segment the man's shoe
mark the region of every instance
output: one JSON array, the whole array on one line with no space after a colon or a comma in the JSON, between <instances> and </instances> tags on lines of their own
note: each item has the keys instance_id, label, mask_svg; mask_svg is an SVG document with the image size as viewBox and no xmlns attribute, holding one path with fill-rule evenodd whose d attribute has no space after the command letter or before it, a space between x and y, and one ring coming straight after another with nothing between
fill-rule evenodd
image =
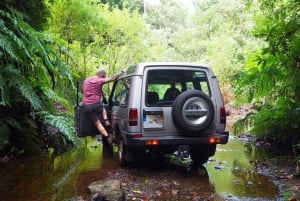
<instances>
[{"instance_id":1,"label":"man's shoe","mask_svg":"<svg viewBox=\"0 0 300 201\"><path fill-rule=\"evenodd\" d=\"M108 136L105 137L106 140L109 145L111 145L114 141L115 143L115 137L111 134L109 132Z\"/></svg>"}]
</instances>

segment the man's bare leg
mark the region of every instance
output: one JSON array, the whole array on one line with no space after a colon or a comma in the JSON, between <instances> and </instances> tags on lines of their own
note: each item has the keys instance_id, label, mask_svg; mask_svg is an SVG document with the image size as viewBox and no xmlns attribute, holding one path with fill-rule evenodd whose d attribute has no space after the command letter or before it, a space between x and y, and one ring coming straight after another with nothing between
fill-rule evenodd
<instances>
[{"instance_id":1,"label":"man's bare leg","mask_svg":"<svg viewBox=\"0 0 300 201\"><path fill-rule=\"evenodd\" d=\"M112 143L112 139L108 134L108 133L104 127L103 126L101 122L99 121L101 120L97 120L95 123L96 126L98 130L107 140L110 145Z\"/></svg>"},{"instance_id":2,"label":"man's bare leg","mask_svg":"<svg viewBox=\"0 0 300 201\"><path fill-rule=\"evenodd\" d=\"M106 126L110 126L110 123L108 119L106 110L104 107L102 111L102 115L105 125Z\"/></svg>"}]
</instances>

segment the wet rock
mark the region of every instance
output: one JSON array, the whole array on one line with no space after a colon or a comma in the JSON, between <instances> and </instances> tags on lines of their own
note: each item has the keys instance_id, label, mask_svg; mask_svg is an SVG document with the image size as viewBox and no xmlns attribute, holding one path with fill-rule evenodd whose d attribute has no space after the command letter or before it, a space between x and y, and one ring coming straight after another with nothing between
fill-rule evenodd
<instances>
[{"instance_id":1,"label":"wet rock","mask_svg":"<svg viewBox=\"0 0 300 201\"><path fill-rule=\"evenodd\" d=\"M73 197L67 201L86 201L80 196L76 196L78 197Z\"/></svg>"},{"instance_id":2,"label":"wet rock","mask_svg":"<svg viewBox=\"0 0 300 201\"><path fill-rule=\"evenodd\" d=\"M99 180L101 181L96 181L92 183L88 186L88 188L92 195L91 197L91 201L100 201L104 200L117 201L121 201L125 200L124 192L121 189L121 182L118 180L111 180L105 181Z\"/></svg>"},{"instance_id":3,"label":"wet rock","mask_svg":"<svg viewBox=\"0 0 300 201\"><path fill-rule=\"evenodd\" d=\"M216 165L215 168L217 170L221 170L223 168L219 165Z\"/></svg>"},{"instance_id":4,"label":"wet rock","mask_svg":"<svg viewBox=\"0 0 300 201\"><path fill-rule=\"evenodd\" d=\"M109 199L104 195L103 195L100 193L96 193L91 196L91 201L106 201Z\"/></svg>"}]
</instances>

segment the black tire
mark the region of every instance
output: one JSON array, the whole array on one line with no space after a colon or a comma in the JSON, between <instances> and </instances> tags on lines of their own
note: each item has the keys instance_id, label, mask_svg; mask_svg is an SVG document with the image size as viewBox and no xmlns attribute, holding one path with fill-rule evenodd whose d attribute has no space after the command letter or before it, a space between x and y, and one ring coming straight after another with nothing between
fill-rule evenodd
<instances>
[{"instance_id":1,"label":"black tire","mask_svg":"<svg viewBox=\"0 0 300 201\"><path fill-rule=\"evenodd\" d=\"M173 119L175 123L178 127L184 131L194 134L207 128L211 123L213 121L215 112L213 103L210 97L201 91L197 90L193 90L191 91L186 91L181 93L175 100L173 104L172 113Z\"/></svg>"},{"instance_id":2,"label":"black tire","mask_svg":"<svg viewBox=\"0 0 300 201\"><path fill-rule=\"evenodd\" d=\"M190 151L190 155L194 165L196 166L201 165L207 162L209 158L209 157L214 155L216 150L216 146L215 144L213 145L201 145L201 147L196 146L192 146Z\"/></svg>"},{"instance_id":3,"label":"black tire","mask_svg":"<svg viewBox=\"0 0 300 201\"><path fill-rule=\"evenodd\" d=\"M191 157L193 162L192 165L192 166L197 167L202 165L207 162L209 157L205 157L201 156L203 157L193 157L195 158Z\"/></svg>"}]
</instances>

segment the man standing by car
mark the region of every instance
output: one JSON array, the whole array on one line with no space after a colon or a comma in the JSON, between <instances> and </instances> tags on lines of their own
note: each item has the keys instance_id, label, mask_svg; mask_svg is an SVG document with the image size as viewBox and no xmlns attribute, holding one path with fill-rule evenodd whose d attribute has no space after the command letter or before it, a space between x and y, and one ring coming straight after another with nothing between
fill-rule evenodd
<instances>
[{"instance_id":1,"label":"man standing by car","mask_svg":"<svg viewBox=\"0 0 300 201\"><path fill-rule=\"evenodd\" d=\"M99 115L102 115L104 108L103 109L102 98L102 89L103 85L109 82L113 81L122 75L123 71L115 76L110 78L106 78L106 72L103 70L99 70L96 74L96 76L93 76L86 79L83 83L83 103L84 111L90 119L95 125L100 134L105 138L108 144L112 144L113 140L113 138L111 134L109 134L102 124L99 118ZM107 120L107 117L106 119L103 120Z\"/></svg>"}]
</instances>

